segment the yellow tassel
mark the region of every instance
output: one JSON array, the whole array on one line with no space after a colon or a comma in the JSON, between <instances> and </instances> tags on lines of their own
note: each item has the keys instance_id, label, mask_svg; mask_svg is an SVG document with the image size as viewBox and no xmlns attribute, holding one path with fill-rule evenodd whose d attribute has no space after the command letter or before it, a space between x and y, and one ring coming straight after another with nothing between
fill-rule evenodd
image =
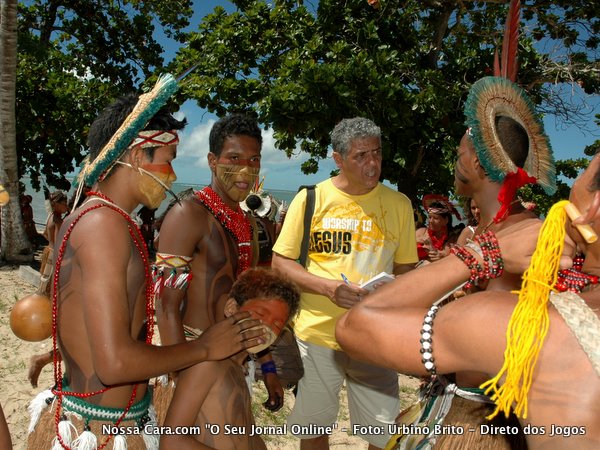
<instances>
[{"instance_id":1,"label":"yellow tassel","mask_svg":"<svg viewBox=\"0 0 600 450\"><path fill-rule=\"evenodd\" d=\"M518 301L508 325L506 334L507 344L504 355L504 365L496 376L479 386L496 402L496 409L487 419L492 419L501 411L508 417L514 402L514 412L518 417L527 418L527 396L532 383L534 370L549 327L549 319L547 305L552 287L556 284L560 259L564 246L566 213L564 207L567 201L560 201L552 207L541 229L536 248L529 267L524 274ZM499 387L500 380L505 377L504 383Z\"/></svg>"}]
</instances>

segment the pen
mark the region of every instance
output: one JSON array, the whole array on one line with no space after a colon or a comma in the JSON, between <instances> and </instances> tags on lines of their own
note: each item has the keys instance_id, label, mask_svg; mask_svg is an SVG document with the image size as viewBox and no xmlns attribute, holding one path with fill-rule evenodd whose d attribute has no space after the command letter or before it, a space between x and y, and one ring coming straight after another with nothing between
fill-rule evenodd
<instances>
[{"instance_id":1,"label":"pen","mask_svg":"<svg viewBox=\"0 0 600 450\"><path fill-rule=\"evenodd\" d=\"M344 282L348 285L350 285L350 283L347 277L342 273L341 272L341 277Z\"/></svg>"}]
</instances>

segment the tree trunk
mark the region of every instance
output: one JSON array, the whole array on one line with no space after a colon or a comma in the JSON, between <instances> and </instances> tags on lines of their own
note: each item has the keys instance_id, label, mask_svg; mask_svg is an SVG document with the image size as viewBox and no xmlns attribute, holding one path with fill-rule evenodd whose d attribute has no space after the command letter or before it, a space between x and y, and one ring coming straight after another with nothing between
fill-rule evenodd
<instances>
[{"instance_id":1,"label":"tree trunk","mask_svg":"<svg viewBox=\"0 0 600 450\"><path fill-rule=\"evenodd\" d=\"M16 146L15 102L17 51L17 0L0 0L0 154L0 180L10 195L10 200L7 205L1 208L1 228L0 261L21 262L33 259L32 246L26 235L20 210L19 193L19 181Z\"/></svg>"}]
</instances>

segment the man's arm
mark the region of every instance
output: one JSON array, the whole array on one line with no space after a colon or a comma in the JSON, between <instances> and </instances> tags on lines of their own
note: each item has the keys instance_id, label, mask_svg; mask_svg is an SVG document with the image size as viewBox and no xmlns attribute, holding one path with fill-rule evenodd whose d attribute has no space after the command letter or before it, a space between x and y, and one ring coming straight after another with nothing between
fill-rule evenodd
<instances>
[{"instance_id":1,"label":"man's arm","mask_svg":"<svg viewBox=\"0 0 600 450\"><path fill-rule=\"evenodd\" d=\"M419 268L401 276L376 290L339 319L336 328L336 338L342 347L352 356L375 364L406 371L410 373L424 373L424 369L420 366L420 357L412 360L410 355L420 355L420 331L426 311L437 300L442 298L470 277L470 272L466 265L453 254L443 259ZM541 223L535 218L514 225L498 233L497 237L501 248L506 270L512 273L523 273L528 266L536 244ZM473 302L501 296L500 292L491 292L484 295L473 295L444 307L439 313L440 318L446 316L448 311L469 306L476 308ZM448 325L448 339L453 340L460 338L452 333L462 336L461 327L454 329ZM448 370L476 370L452 366L458 362L441 360L442 367L452 367ZM436 319L436 341L445 341L438 335L438 324L445 321ZM491 311L477 311L481 319ZM465 326L465 322L455 315L454 320ZM441 352L436 352L436 362ZM489 320L495 320L492 312ZM399 361L404 357L410 358L405 361ZM451 351L445 354L452 355Z\"/></svg>"},{"instance_id":2,"label":"man's arm","mask_svg":"<svg viewBox=\"0 0 600 450\"><path fill-rule=\"evenodd\" d=\"M493 375L502 366L506 327L517 299L516 295L500 291L476 293L446 305L438 310L432 324L433 330L431 348L437 372L441 374L462 371L475 371ZM336 338L344 350L352 357L379 366L391 368L400 372L419 376L429 374L422 361L421 344L421 329L429 307L370 308L359 304L339 319L336 330Z\"/></svg>"},{"instance_id":3,"label":"man's arm","mask_svg":"<svg viewBox=\"0 0 600 450\"><path fill-rule=\"evenodd\" d=\"M345 308L349 308L361 300L361 296L369 294L366 290L361 288L354 284L347 284L342 280L333 280L321 277L310 273L300 264L294 260L273 252L272 268L278 270L286 275L299 286L302 291L323 295L327 297L338 306Z\"/></svg>"},{"instance_id":4,"label":"man's arm","mask_svg":"<svg viewBox=\"0 0 600 450\"><path fill-rule=\"evenodd\" d=\"M415 268L415 264L402 264L394 263L393 274L396 275L400 275L408 272L414 269Z\"/></svg>"},{"instance_id":5,"label":"man's arm","mask_svg":"<svg viewBox=\"0 0 600 450\"><path fill-rule=\"evenodd\" d=\"M80 298L72 301L79 301L89 345L94 371L106 386L142 380L187 367L197 362L227 358L241 350L261 343L262 331L246 331L249 327L259 325L260 321L252 320L239 322L250 315L243 312L206 330L200 338L192 342L163 347L152 346L137 340L138 330L131 328L136 325L132 321L135 316L130 309L128 277L133 258L138 258L125 223L121 217L106 208L83 218L71 236L71 245L75 248L82 273ZM70 352L88 351L83 348L74 348L79 344L72 339ZM143 297L146 288L142 282L136 292L137 296ZM111 262L99 268L98 261ZM67 298L63 304L72 299Z\"/></svg>"},{"instance_id":6,"label":"man's arm","mask_svg":"<svg viewBox=\"0 0 600 450\"><path fill-rule=\"evenodd\" d=\"M175 204L170 210L165 218L161 227L158 249L158 253L192 257L205 230L204 226L206 222L201 216L202 210L193 204L191 200L185 200L181 205ZM156 311L157 323L163 345L185 342L181 312L181 306L185 296L185 290L165 287L156 303Z\"/></svg>"}]
</instances>

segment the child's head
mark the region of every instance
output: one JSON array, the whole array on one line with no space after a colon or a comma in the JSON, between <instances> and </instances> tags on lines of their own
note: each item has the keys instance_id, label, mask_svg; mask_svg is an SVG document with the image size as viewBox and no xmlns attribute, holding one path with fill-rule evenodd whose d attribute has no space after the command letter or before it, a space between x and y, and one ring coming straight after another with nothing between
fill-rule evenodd
<instances>
[{"instance_id":1,"label":"child's head","mask_svg":"<svg viewBox=\"0 0 600 450\"><path fill-rule=\"evenodd\" d=\"M228 317L238 311L249 310L253 319L260 319L268 329L268 335L266 344L248 349L250 353L255 353L269 346L274 342L289 319L295 315L298 309L300 293L296 285L284 277L281 273L272 270L250 269L240 275L230 291L230 297L225 308L225 313Z\"/></svg>"}]
</instances>

